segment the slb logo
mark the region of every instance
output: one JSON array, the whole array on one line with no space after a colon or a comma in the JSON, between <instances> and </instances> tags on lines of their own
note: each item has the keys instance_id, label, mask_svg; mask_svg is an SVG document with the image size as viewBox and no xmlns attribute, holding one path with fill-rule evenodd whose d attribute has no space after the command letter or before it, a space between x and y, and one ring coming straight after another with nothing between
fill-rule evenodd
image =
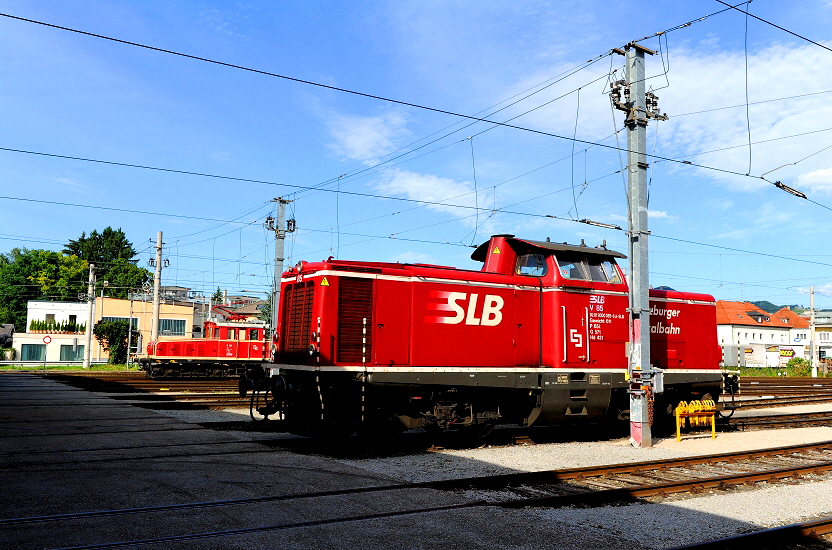
<instances>
[{"instance_id":1,"label":"slb logo","mask_svg":"<svg viewBox=\"0 0 832 550\"><path fill-rule=\"evenodd\" d=\"M456 313L451 317L441 317L442 321L446 324L459 324L463 322L467 325L473 325L494 326L499 325L502 320L502 314L501 310L504 305L504 299L498 295L485 295L479 319L476 315L477 314L479 294L474 293L470 294L459 292L451 292L447 294L447 310ZM467 307L463 307L459 302L467 299Z\"/></svg>"}]
</instances>

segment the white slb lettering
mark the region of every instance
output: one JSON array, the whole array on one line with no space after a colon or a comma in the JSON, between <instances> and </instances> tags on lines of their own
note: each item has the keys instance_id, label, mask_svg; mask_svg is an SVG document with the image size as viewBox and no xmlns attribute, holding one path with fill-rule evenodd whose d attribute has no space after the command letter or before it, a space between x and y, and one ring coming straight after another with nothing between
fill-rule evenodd
<instances>
[{"instance_id":1,"label":"white slb lettering","mask_svg":"<svg viewBox=\"0 0 832 550\"><path fill-rule=\"evenodd\" d=\"M480 325L480 319L475 316L476 307L478 298L478 294L472 293L469 298L467 314L465 321L465 324L470 325Z\"/></svg>"},{"instance_id":2,"label":"white slb lettering","mask_svg":"<svg viewBox=\"0 0 832 550\"><path fill-rule=\"evenodd\" d=\"M504 304L504 300L501 296L495 295L486 295L483 307L481 322L482 325L487 326L497 326L502 320L502 315L501 310Z\"/></svg>"},{"instance_id":3,"label":"white slb lettering","mask_svg":"<svg viewBox=\"0 0 832 550\"><path fill-rule=\"evenodd\" d=\"M458 292L450 292L447 296L447 310L454 312L455 315L451 317L442 317L440 322L447 324L460 324L464 320L466 325L498 326L501 323L503 316L501 311L504 305L504 298L498 295L485 295L480 319L477 316L477 308L479 295L475 293L470 294ZM457 302L468 299L467 308Z\"/></svg>"},{"instance_id":4,"label":"white slb lettering","mask_svg":"<svg viewBox=\"0 0 832 550\"><path fill-rule=\"evenodd\" d=\"M467 293L453 292L448 294L448 306L457 314L453 317L444 317L444 324L459 324L465 316L465 311L461 305L457 304L457 300L462 300L467 297Z\"/></svg>"}]
</instances>

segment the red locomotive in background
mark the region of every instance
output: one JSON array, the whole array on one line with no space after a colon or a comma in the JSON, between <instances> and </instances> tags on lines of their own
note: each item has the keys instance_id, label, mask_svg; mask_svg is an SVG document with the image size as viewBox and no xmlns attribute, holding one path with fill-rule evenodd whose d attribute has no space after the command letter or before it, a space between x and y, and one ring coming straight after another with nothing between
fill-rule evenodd
<instances>
[{"instance_id":1,"label":"red locomotive in background","mask_svg":"<svg viewBox=\"0 0 832 550\"><path fill-rule=\"evenodd\" d=\"M300 433L322 427L342 428L344 432L394 421L406 428L490 426L496 423L553 424L609 417L628 418L628 286L616 260L626 256L605 248L532 241L499 234L476 249L471 258L485 263L479 271L432 265L331 260L300 264L283 274L272 365L249 371L250 382L241 379L241 392L252 386L268 392L268 405L258 409L265 415L281 411L288 425ZM719 397L721 350L717 342L714 298L708 295L651 289L651 356L654 366L664 370L664 393L656 396L656 413L665 417L680 400Z\"/></svg>"},{"instance_id":2,"label":"red locomotive in background","mask_svg":"<svg viewBox=\"0 0 832 550\"><path fill-rule=\"evenodd\" d=\"M261 365L267 358L266 324L261 321L233 322L206 321L204 324L205 338L160 340L156 342L149 342L146 347L146 357L140 358L139 362L144 370L151 376L236 376L244 373L253 365Z\"/></svg>"}]
</instances>

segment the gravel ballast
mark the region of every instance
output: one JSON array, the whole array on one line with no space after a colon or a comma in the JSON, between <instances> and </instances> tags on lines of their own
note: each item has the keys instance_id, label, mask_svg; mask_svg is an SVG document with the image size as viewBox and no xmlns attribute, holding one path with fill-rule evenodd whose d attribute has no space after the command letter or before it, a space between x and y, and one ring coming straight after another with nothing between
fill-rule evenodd
<instances>
[{"instance_id":1,"label":"gravel ballast","mask_svg":"<svg viewBox=\"0 0 832 550\"><path fill-rule=\"evenodd\" d=\"M648 548L667 548L732 536L756 530L805 521L812 518L832 515L832 481L827 480L790 485L761 486L752 490L713 494L672 502L639 504L585 509L537 509L523 511L545 521L584 526L607 533L611 540L624 539Z\"/></svg>"}]
</instances>

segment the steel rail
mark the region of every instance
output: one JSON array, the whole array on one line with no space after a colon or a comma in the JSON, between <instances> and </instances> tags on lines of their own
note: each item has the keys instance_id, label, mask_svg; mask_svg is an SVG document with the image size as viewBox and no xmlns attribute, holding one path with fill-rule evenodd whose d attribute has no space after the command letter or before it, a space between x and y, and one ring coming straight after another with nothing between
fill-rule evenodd
<instances>
[{"instance_id":1,"label":"steel rail","mask_svg":"<svg viewBox=\"0 0 832 550\"><path fill-rule=\"evenodd\" d=\"M723 488L731 484L753 483L759 481L774 481L798 475L821 473L832 469L832 462L826 462L817 465L722 476L706 479L700 478L693 480L597 491L593 491L548 497L528 498L499 502L489 502L481 500L457 504L342 517L330 518L290 523L152 538L73 547L71 550L107 548L115 548L148 544L158 544L255 533L377 519L436 512L467 509L487 506L514 509L532 507L559 507L579 504L588 505L599 505L637 500L649 496L664 496L674 493L695 491L699 492L709 488Z\"/></svg>"},{"instance_id":2,"label":"steel rail","mask_svg":"<svg viewBox=\"0 0 832 550\"><path fill-rule=\"evenodd\" d=\"M124 515L196 508L218 507L377 492L419 489L430 489L447 491L472 488L483 489L504 488L517 485L549 483L553 481L574 480L617 474L629 474L702 464L758 458L818 450L832 449L832 440L815 444L797 445L750 451L716 454L682 458L535 472L527 472L425 482L417 482L260 497L122 509L104 510L77 513L4 519L0 521L0 526L7 525ZM680 488L686 483L692 486L704 483L736 479L746 483L750 477L756 481L778 479L799 473L815 473L832 469L832 461L823 461L814 464L722 476L713 478L697 478L692 480L659 484L647 484L637 487L578 493L568 496L601 502L610 502L633 495L640 496L684 491ZM520 503L527 503L559 497L545 497L541 499L522 499L494 504L495 506L520 507ZM650 489L659 489L651 494Z\"/></svg>"},{"instance_id":3,"label":"steel rail","mask_svg":"<svg viewBox=\"0 0 832 550\"><path fill-rule=\"evenodd\" d=\"M808 541L818 542L817 536L832 533L832 516L815 520L751 532L724 538L676 547L670 550L707 550L749 548L761 548L782 547L791 547L800 542L799 538L804 538Z\"/></svg>"}]
</instances>

